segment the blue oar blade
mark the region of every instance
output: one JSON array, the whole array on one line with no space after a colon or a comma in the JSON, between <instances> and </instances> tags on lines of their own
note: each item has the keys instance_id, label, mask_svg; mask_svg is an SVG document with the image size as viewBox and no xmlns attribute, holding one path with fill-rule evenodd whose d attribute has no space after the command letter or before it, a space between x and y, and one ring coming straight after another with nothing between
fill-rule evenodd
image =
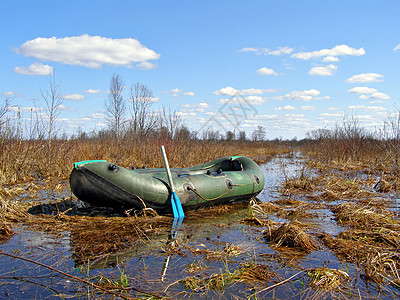
<instances>
[{"instance_id":1,"label":"blue oar blade","mask_svg":"<svg viewBox=\"0 0 400 300\"><path fill-rule=\"evenodd\" d=\"M171 204L173 212L174 218L179 218L179 214L177 209L176 200L175 200L173 195L171 195Z\"/></svg>"},{"instance_id":2,"label":"blue oar blade","mask_svg":"<svg viewBox=\"0 0 400 300\"><path fill-rule=\"evenodd\" d=\"M171 200L174 214L175 219L176 218L184 218L184 214L182 206L179 198L175 191L173 192L171 196ZM175 212L176 209L176 214Z\"/></svg>"}]
</instances>

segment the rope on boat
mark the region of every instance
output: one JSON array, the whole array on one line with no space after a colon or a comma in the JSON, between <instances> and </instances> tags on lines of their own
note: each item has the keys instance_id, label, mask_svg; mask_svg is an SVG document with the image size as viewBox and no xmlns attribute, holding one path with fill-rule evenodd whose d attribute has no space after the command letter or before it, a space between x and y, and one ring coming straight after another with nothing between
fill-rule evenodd
<instances>
[{"instance_id":1,"label":"rope on boat","mask_svg":"<svg viewBox=\"0 0 400 300\"><path fill-rule=\"evenodd\" d=\"M210 198L210 199L204 197L196 191L196 190L189 186L188 189L189 190L193 191L196 195L202 199L207 201L211 201L219 199L226 195L231 189L228 188L228 190L222 194L214 198ZM232 184L232 186L245 186L253 184L258 178L256 176L255 178L252 182L244 184Z\"/></svg>"},{"instance_id":2,"label":"rope on boat","mask_svg":"<svg viewBox=\"0 0 400 300\"><path fill-rule=\"evenodd\" d=\"M252 182L244 184L232 184L232 186L246 186L252 184L256 181L257 181L258 177L255 177L255 178Z\"/></svg>"},{"instance_id":3,"label":"rope on boat","mask_svg":"<svg viewBox=\"0 0 400 300\"><path fill-rule=\"evenodd\" d=\"M211 201L216 200L222 197L227 194L230 190L229 189L225 192L219 196L218 196L214 198L208 199L199 194L196 190L190 187L187 188L192 191L193 191L196 195L202 199L207 201Z\"/></svg>"}]
</instances>

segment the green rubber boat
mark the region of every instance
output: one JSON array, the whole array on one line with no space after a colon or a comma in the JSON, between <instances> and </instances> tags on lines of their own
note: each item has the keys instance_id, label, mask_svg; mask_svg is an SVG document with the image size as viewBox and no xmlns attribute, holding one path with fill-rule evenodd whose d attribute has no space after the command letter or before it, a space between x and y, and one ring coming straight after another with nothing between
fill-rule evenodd
<instances>
[{"instance_id":1,"label":"green rubber boat","mask_svg":"<svg viewBox=\"0 0 400 300\"><path fill-rule=\"evenodd\" d=\"M165 168L145 169L127 169L106 161L94 161L83 161L75 163L70 178L70 186L73 193L81 200L95 206L112 207L120 210L152 208L161 214L172 213L171 200L171 192ZM185 211L210 206L223 204L231 202L250 199L262 191L265 181L262 169L252 159L242 156L227 156L199 166L186 168L170 168L176 192Z\"/></svg>"}]
</instances>

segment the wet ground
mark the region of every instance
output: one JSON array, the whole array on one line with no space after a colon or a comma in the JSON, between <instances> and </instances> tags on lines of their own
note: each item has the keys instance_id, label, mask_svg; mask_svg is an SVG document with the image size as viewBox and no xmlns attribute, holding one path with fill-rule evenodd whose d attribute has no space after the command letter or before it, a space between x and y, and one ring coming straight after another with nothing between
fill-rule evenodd
<instances>
[{"instance_id":1,"label":"wet ground","mask_svg":"<svg viewBox=\"0 0 400 300\"><path fill-rule=\"evenodd\" d=\"M341 259L318 238L322 234L326 233L334 237L349 228L342 223L338 224L331 207L343 203L342 199L325 201L319 197L306 197L302 194L283 193L280 189L285 179L299 177L304 170L304 160L298 152L285 157L274 158L262 166L266 179L265 189L258 197L262 204L241 203L188 213L182 224L174 227L171 218L162 218L159 228L126 227L124 235L119 231L104 236L109 244L115 242L115 247L98 249L94 245L103 237L84 235L76 227L56 232L50 228L42 230L30 225L13 225L15 235L0 244L0 251L18 257L0 256L0 299L103 299L138 297L154 299L160 297L199 299L345 299L349 298L366 299L391 299L400 297L400 290L394 285L368 280L358 264ZM297 248L279 247L268 242L266 234L273 222L280 224L293 222L290 212L301 211L297 219L306 225L303 230L315 241L317 248L311 251L302 251ZM57 206L47 199L30 210L31 214L48 213L55 210L66 211L61 218L88 216L78 222L84 222L99 215L106 215L101 218L114 223L113 211L94 210L75 200L70 200L69 190L50 195L58 202ZM349 277L336 288L324 288L311 282L310 270L323 267L346 272ZM254 208L268 202L279 205L279 201L286 203L284 213L254 214ZM399 201L396 195L384 195L391 211L399 213ZM299 211L299 205L289 205L301 200L308 209ZM118 296L99 290L97 286L103 286L109 291L114 291ZM255 225L248 220L262 219L264 223ZM133 243L126 235L141 236ZM315 175L312 170L306 175L311 177ZM51 197L46 192L40 197ZM83 279L78 281L68 275ZM27 261L19 258L34 260ZM90 285L88 281L97 285Z\"/></svg>"}]
</instances>

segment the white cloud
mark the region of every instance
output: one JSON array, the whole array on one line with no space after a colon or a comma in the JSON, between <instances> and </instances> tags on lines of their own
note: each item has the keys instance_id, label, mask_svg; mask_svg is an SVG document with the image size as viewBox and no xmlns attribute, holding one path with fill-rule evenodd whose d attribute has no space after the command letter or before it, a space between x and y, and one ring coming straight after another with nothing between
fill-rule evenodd
<instances>
[{"instance_id":1,"label":"white cloud","mask_svg":"<svg viewBox=\"0 0 400 300\"><path fill-rule=\"evenodd\" d=\"M43 38L39 37L35 39L27 41L17 49L15 51L20 54L45 61L52 61L72 65L79 65L91 68L99 68L104 64L115 66L122 66L131 67L133 63L141 63L157 59L161 56L154 51L142 45L138 40L130 38L120 39L115 39L98 36L91 36L84 34L85 35L61 38L52 37L50 38Z\"/></svg>"},{"instance_id":2,"label":"white cloud","mask_svg":"<svg viewBox=\"0 0 400 300\"><path fill-rule=\"evenodd\" d=\"M80 94L66 94L62 96L64 97L63 98L67 100L77 101L85 99L84 98L84 96Z\"/></svg>"},{"instance_id":3,"label":"white cloud","mask_svg":"<svg viewBox=\"0 0 400 300\"><path fill-rule=\"evenodd\" d=\"M365 94L369 94L376 93L378 90L374 88L364 87L354 87L348 90L348 92L352 93Z\"/></svg>"},{"instance_id":4,"label":"white cloud","mask_svg":"<svg viewBox=\"0 0 400 300\"><path fill-rule=\"evenodd\" d=\"M256 89L252 88L248 89L244 89L238 90L230 86L224 88L222 88L213 92L214 95L234 96L241 95L259 95L265 93L273 93L277 91L273 89Z\"/></svg>"},{"instance_id":5,"label":"white cloud","mask_svg":"<svg viewBox=\"0 0 400 300\"><path fill-rule=\"evenodd\" d=\"M322 97L316 97L313 99L318 100L329 100L332 98L329 96L324 96Z\"/></svg>"},{"instance_id":6,"label":"white cloud","mask_svg":"<svg viewBox=\"0 0 400 300\"><path fill-rule=\"evenodd\" d=\"M348 90L348 92L352 93L356 93L361 94L360 97L360 99L367 100L382 100L391 99L389 98L391 97L386 94L379 92L378 91L378 90L374 88L362 87L355 87L353 88ZM372 101L369 103L378 103L383 101Z\"/></svg>"},{"instance_id":7,"label":"white cloud","mask_svg":"<svg viewBox=\"0 0 400 300\"><path fill-rule=\"evenodd\" d=\"M314 106L300 106L300 109L304 111L314 111L318 109Z\"/></svg>"},{"instance_id":8,"label":"white cloud","mask_svg":"<svg viewBox=\"0 0 400 300\"><path fill-rule=\"evenodd\" d=\"M289 47L279 47L279 48L275 50L271 50L267 48L251 47L246 47L239 50L237 51L240 52L252 52L256 54L257 55L261 55L261 54L265 55L269 55L278 56L286 54L290 54L292 53L294 49Z\"/></svg>"},{"instance_id":9,"label":"white cloud","mask_svg":"<svg viewBox=\"0 0 400 300\"><path fill-rule=\"evenodd\" d=\"M61 104L62 105L60 105L56 108L61 111L74 111L75 109L68 107L65 106Z\"/></svg>"},{"instance_id":10,"label":"white cloud","mask_svg":"<svg viewBox=\"0 0 400 300\"><path fill-rule=\"evenodd\" d=\"M296 110L296 108L290 105L287 105L283 107L275 107L274 110L277 111L287 111Z\"/></svg>"},{"instance_id":11,"label":"white cloud","mask_svg":"<svg viewBox=\"0 0 400 300\"><path fill-rule=\"evenodd\" d=\"M266 98L264 97L253 95L249 95L251 96L244 97L247 101L249 103L253 105L260 105L266 102Z\"/></svg>"},{"instance_id":12,"label":"white cloud","mask_svg":"<svg viewBox=\"0 0 400 300\"><path fill-rule=\"evenodd\" d=\"M334 56L327 56L323 58L322 61L325 62L338 62L339 60L339 58Z\"/></svg>"},{"instance_id":13,"label":"white cloud","mask_svg":"<svg viewBox=\"0 0 400 300\"><path fill-rule=\"evenodd\" d=\"M83 118L87 118L91 120L96 119L104 119L106 118L105 114L101 113L94 113L92 114L91 114L83 116Z\"/></svg>"},{"instance_id":14,"label":"white cloud","mask_svg":"<svg viewBox=\"0 0 400 300\"><path fill-rule=\"evenodd\" d=\"M343 117L343 113L341 112L337 113L321 113L320 116L327 117L335 117L333 118Z\"/></svg>"},{"instance_id":15,"label":"white cloud","mask_svg":"<svg viewBox=\"0 0 400 300\"><path fill-rule=\"evenodd\" d=\"M101 92L101 90L99 89L89 89L85 91L84 92L84 93L91 94L97 94Z\"/></svg>"},{"instance_id":16,"label":"white cloud","mask_svg":"<svg viewBox=\"0 0 400 300\"><path fill-rule=\"evenodd\" d=\"M217 101L217 103L222 104L230 103L235 104L243 104L260 105L266 102L267 99L264 97L259 96L255 95L251 95L247 96L238 96L230 98L224 98Z\"/></svg>"},{"instance_id":17,"label":"white cloud","mask_svg":"<svg viewBox=\"0 0 400 300\"><path fill-rule=\"evenodd\" d=\"M381 100L373 100L368 102L371 104L382 103L385 101Z\"/></svg>"},{"instance_id":18,"label":"white cloud","mask_svg":"<svg viewBox=\"0 0 400 300\"><path fill-rule=\"evenodd\" d=\"M399 44L392 50L396 51L400 50L400 44Z\"/></svg>"},{"instance_id":19,"label":"white cloud","mask_svg":"<svg viewBox=\"0 0 400 300\"><path fill-rule=\"evenodd\" d=\"M273 50L268 52L267 54L270 55L279 56L285 54L290 54L292 53L294 49L289 47L280 47L276 50Z\"/></svg>"},{"instance_id":20,"label":"white cloud","mask_svg":"<svg viewBox=\"0 0 400 300\"><path fill-rule=\"evenodd\" d=\"M52 66L41 64L43 63L38 63L36 62L27 67L23 66L19 67L15 67L14 70L17 73L25 75L37 75L41 76L44 75L48 75L52 73L54 71L53 70Z\"/></svg>"},{"instance_id":21,"label":"white cloud","mask_svg":"<svg viewBox=\"0 0 400 300\"><path fill-rule=\"evenodd\" d=\"M389 98L391 97L386 94L379 92L375 92L377 93L373 93L370 95L362 95L361 94L360 99L367 100L374 99L378 99L382 100L391 99Z\"/></svg>"},{"instance_id":22,"label":"white cloud","mask_svg":"<svg viewBox=\"0 0 400 300\"><path fill-rule=\"evenodd\" d=\"M195 104L185 104L181 105L181 107L188 108L194 108L199 110L203 110L211 107L210 106L208 103L202 102L201 103Z\"/></svg>"},{"instance_id":23,"label":"white cloud","mask_svg":"<svg viewBox=\"0 0 400 300\"><path fill-rule=\"evenodd\" d=\"M151 62L145 61L146 62L142 62L136 65L139 69L146 70L153 69L157 67L157 64Z\"/></svg>"},{"instance_id":24,"label":"white cloud","mask_svg":"<svg viewBox=\"0 0 400 300\"><path fill-rule=\"evenodd\" d=\"M313 99L317 99L315 97L319 95L320 93L319 91L314 89L309 89L311 90L297 91L293 91L289 93L284 96L279 96L274 98L274 99L279 100L287 100L285 99L292 100L296 100L309 101Z\"/></svg>"},{"instance_id":25,"label":"white cloud","mask_svg":"<svg viewBox=\"0 0 400 300\"><path fill-rule=\"evenodd\" d=\"M193 117L197 116L197 113L193 112L178 111L176 114L181 117L185 118L186 117Z\"/></svg>"},{"instance_id":26,"label":"white cloud","mask_svg":"<svg viewBox=\"0 0 400 300\"><path fill-rule=\"evenodd\" d=\"M237 51L240 52L258 52L260 48L256 48L252 47L247 47L243 48ZM266 51L270 50L266 48L262 48L260 49L264 49L261 51Z\"/></svg>"},{"instance_id":27,"label":"white cloud","mask_svg":"<svg viewBox=\"0 0 400 300\"><path fill-rule=\"evenodd\" d=\"M218 95L225 95L230 96L239 95L241 92L238 90L232 87L228 86L229 87L222 88L219 90L213 92L213 94Z\"/></svg>"},{"instance_id":28,"label":"white cloud","mask_svg":"<svg viewBox=\"0 0 400 300\"><path fill-rule=\"evenodd\" d=\"M387 109L381 106L374 106L356 105L351 105L346 108L355 110L370 111L383 111Z\"/></svg>"},{"instance_id":29,"label":"white cloud","mask_svg":"<svg viewBox=\"0 0 400 300\"><path fill-rule=\"evenodd\" d=\"M279 74L272 69L266 68L267 67L263 67L257 70L257 72L258 74L263 75L273 75L277 76Z\"/></svg>"},{"instance_id":30,"label":"white cloud","mask_svg":"<svg viewBox=\"0 0 400 300\"><path fill-rule=\"evenodd\" d=\"M168 94L171 93L172 95L172 97L180 97L184 95L185 96L195 96L195 93L192 91L184 92L180 89L178 88L174 88L176 89L173 89L169 91L167 91L163 92Z\"/></svg>"},{"instance_id":31,"label":"white cloud","mask_svg":"<svg viewBox=\"0 0 400 300\"><path fill-rule=\"evenodd\" d=\"M331 65L317 67L313 67L308 73L309 75L316 76L331 76L337 71L338 67L332 64L329 64Z\"/></svg>"},{"instance_id":32,"label":"white cloud","mask_svg":"<svg viewBox=\"0 0 400 300\"><path fill-rule=\"evenodd\" d=\"M7 91L3 93L2 96L7 97L14 96L14 92L10 91Z\"/></svg>"},{"instance_id":33,"label":"white cloud","mask_svg":"<svg viewBox=\"0 0 400 300\"><path fill-rule=\"evenodd\" d=\"M347 55L354 56L360 56L365 54L365 50L362 48L357 49L350 47L346 45L338 45L330 49L324 49L316 51L308 52L299 52L294 54L293 53L291 57L300 59L304 60L315 59L321 58L326 61L326 59L329 61L333 61L335 56L338 61L338 56L343 56Z\"/></svg>"},{"instance_id":34,"label":"white cloud","mask_svg":"<svg viewBox=\"0 0 400 300\"><path fill-rule=\"evenodd\" d=\"M375 73L363 73L361 74L355 75L345 80L349 83L368 82L378 82L383 81L383 75Z\"/></svg>"},{"instance_id":35,"label":"white cloud","mask_svg":"<svg viewBox=\"0 0 400 300\"><path fill-rule=\"evenodd\" d=\"M349 109L354 110L359 110L372 112L385 111L386 109L387 108L376 106L370 106L358 105L354 105L352 106L348 106Z\"/></svg>"}]
</instances>

